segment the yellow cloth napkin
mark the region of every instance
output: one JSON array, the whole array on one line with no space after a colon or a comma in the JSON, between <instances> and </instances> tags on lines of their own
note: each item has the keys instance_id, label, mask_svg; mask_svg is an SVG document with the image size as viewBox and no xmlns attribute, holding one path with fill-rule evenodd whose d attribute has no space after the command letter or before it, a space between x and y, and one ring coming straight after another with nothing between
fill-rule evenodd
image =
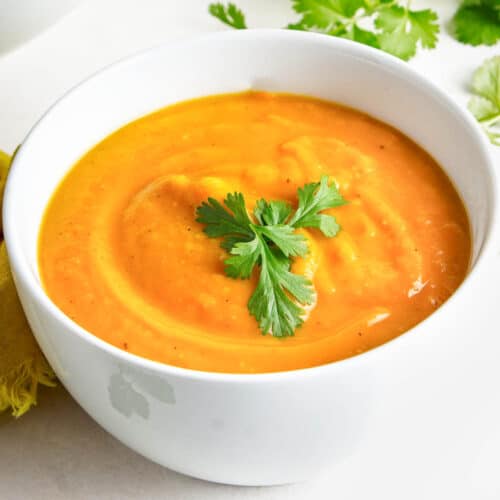
<instances>
[{"instance_id":1,"label":"yellow cloth napkin","mask_svg":"<svg viewBox=\"0 0 500 500\"><path fill-rule=\"evenodd\" d=\"M36 404L38 383L54 387L55 375L42 354L31 332L18 298L11 274L3 234L2 222L0 217L0 412L11 409L13 415L17 417L29 410L31 406ZM0 210L3 202L3 192L11 158L0 150Z\"/></svg>"}]
</instances>

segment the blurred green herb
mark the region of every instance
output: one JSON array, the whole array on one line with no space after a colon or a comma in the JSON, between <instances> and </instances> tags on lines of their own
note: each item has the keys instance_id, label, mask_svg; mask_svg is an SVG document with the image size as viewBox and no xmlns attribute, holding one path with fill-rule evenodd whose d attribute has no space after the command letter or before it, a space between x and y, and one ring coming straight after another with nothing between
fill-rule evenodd
<instances>
[{"instance_id":1,"label":"blurred green herb","mask_svg":"<svg viewBox=\"0 0 500 500\"><path fill-rule=\"evenodd\" d=\"M474 94L468 104L469 109L481 125L488 136L492 144L500 146L500 55L485 61L475 72L472 79L471 89Z\"/></svg>"},{"instance_id":2,"label":"blurred green herb","mask_svg":"<svg viewBox=\"0 0 500 500\"><path fill-rule=\"evenodd\" d=\"M232 3L230 3L226 6L221 3L214 3L209 5L209 13L224 23L236 29L247 29L244 13Z\"/></svg>"},{"instance_id":3,"label":"blurred green herb","mask_svg":"<svg viewBox=\"0 0 500 500\"><path fill-rule=\"evenodd\" d=\"M464 0L453 18L453 28L455 37L461 42L475 46L483 44L486 45L493 45L500 40L500 0Z\"/></svg>"}]
</instances>

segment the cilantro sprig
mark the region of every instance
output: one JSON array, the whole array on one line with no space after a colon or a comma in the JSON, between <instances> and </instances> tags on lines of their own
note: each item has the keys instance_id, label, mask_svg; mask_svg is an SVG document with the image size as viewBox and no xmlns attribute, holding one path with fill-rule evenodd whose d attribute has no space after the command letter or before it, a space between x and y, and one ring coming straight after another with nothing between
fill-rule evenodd
<instances>
[{"instance_id":1,"label":"cilantro sprig","mask_svg":"<svg viewBox=\"0 0 500 500\"><path fill-rule=\"evenodd\" d=\"M271 334L277 337L292 336L297 328L303 324L305 308L314 302L316 295L312 282L305 277L291 272L291 265L294 257L304 257L308 251L307 239L301 234L296 232L297 228L316 228L328 237L334 237L340 228L334 217L320 212L326 209L340 206L346 203L334 184L328 182L328 176L323 176L319 182L307 184L298 190L298 205L295 211L288 202L258 200L251 217L248 212L243 193L229 193L222 204L213 198L203 202L196 210L197 221L205 226L204 231L210 238L222 238L221 246L231 255L225 260L225 274L232 279L249 279L257 266L260 270L258 284L247 305L250 313L255 317L263 334Z\"/></svg>"},{"instance_id":2,"label":"cilantro sprig","mask_svg":"<svg viewBox=\"0 0 500 500\"><path fill-rule=\"evenodd\" d=\"M478 121L488 136L492 144L500 146L500 56L496 56L485 61L475 72L472 79L471 90L475 94L470 100L468 104L468 108Z\"/></svg>"},{"instance_id":3,"label":"cilantro sprig","mask_svg":"<svg viewBox=\"0 0 500 500\"><path fill-rule=\"evenodd\" d=\"M291 0L293 9L301 16L297 22L288 24L285 28L307 31L314 31L348 39L381 49L404 60L408 60L415 55L419 45L423 48L432 48L436 46L439 29L437 14L432 9L418 10L411 10L411 1L381 0ZM217 3L210 5L209 12L223 22L235 28L246 28L244 13L232 3L226 5Z\"/></svg>"}]
</instances>

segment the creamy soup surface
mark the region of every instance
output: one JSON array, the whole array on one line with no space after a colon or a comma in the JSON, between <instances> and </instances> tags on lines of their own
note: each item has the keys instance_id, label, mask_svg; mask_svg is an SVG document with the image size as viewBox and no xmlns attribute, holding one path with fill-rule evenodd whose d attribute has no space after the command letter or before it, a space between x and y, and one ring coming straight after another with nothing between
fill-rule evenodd
<instances>
[{"instance_id":1,"label":"creamy soup surface","mask_svg":"<svg viewBox=\"0 0 500 500\"><path fill-rule=\"evenodd\" d=\"M471 243L469 225L464 206L449 179L430 156L400 132L360 112L338 105L296 95L251 92L202 98L168 107L129 124L100 142L73 167L57 189L46 211L39 238L39 266L43 284L52 301L66 314L97 337L131 353L176 366L208 371L242 373L268 372L311 367L353 356L393 339L433 313L463 281L469 264ZM328 239L315 229L304 230L311 250L306 258L297 260L291 270L310 273L318 298L306 321L293 337L277 338L262 334L246 306L258 280L258 270L250 280L232 280L223 273L227 254L217 239L209 239L195 220L195 208L209 196L222 201L228 192L242 191L251 210L258 198L287 200L296 206L298 186L318 181L323 174L329 175L349 204L327 211L336 217L342 228L337 237Z\"/></svg>"}]
</instances>

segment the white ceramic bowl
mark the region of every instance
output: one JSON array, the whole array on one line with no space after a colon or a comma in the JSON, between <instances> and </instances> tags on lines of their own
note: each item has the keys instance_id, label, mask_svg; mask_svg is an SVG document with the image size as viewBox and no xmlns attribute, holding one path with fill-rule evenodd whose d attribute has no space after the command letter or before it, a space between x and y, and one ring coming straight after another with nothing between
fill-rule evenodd
<instances>
[{"instance_id":1,"label":"white ceramic bowl","mask_svg":"<svg viewBox=\"0 0 500 500\"><path fill-rule=\"evenodd\" d=\"M417 429L424 410L418 400L438 408L443 395L433 389L440 375L450 342L460 340L459 325L470 299L467 292L491 249L492 232L496 231L496 183L486 143L472 119L435 86L396 59L361 45L320 35L282 31L245 31L225 33L158 47L118 63L90 78L59 100L32 130L16 156L6 190L4 220L6 241L19 294L39 344L65 387L92 417L119 440L145 456L176 471L217 482L253 485L267 485L305 480L325 465L340 461L355 451L362 451L367 433L376 433L389 440L394 423L388 410L402 407L409 409L408 429ZM46 296L40 284L37 263L37 238L43 210L59 181L78 158L109 133L128 122L168 104L196 97L248 89L261 89L311 95L356 107L402 130L433 155L451 177L466 204L472 224L474 247L470 274L458 292L431 317L398 339L357 357L314 368L280 373L251 375L205 373L164 365L143 359L106 344L71 321Z\"/></svg>"}]
</instances>

